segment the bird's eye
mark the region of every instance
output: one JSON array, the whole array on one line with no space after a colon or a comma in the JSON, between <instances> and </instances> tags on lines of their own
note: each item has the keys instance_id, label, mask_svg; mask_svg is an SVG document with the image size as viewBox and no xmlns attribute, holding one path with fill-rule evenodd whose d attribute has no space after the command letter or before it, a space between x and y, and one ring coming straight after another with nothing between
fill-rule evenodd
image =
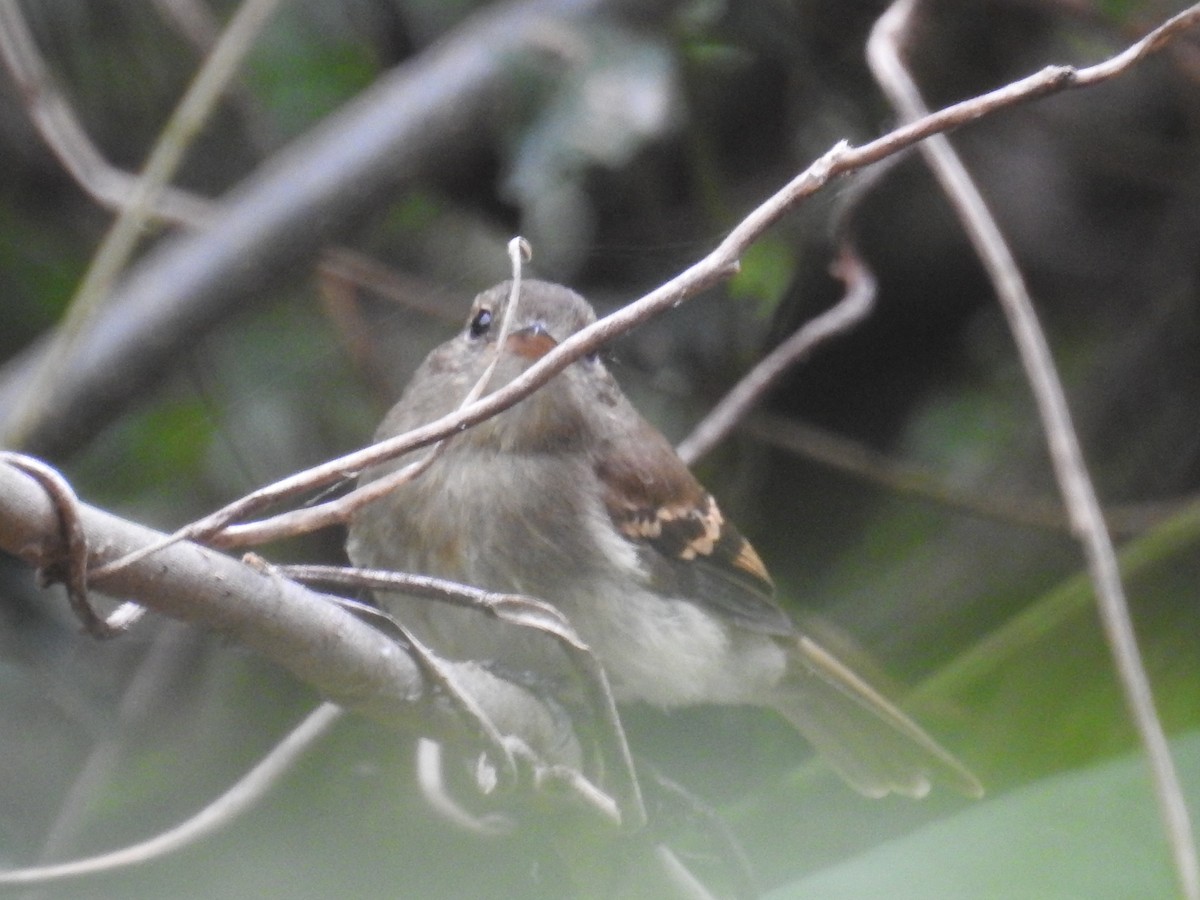
<instances>
[{"instance_id":1,"label":"bird's eye","mask_svg":"<svg viewBox=\"0 0 1200 900\"><path fill-rule=\"evenodd\" d=\"M471 320L468 327L469 336L476 339L485 335L489 330L493 320L493 315L491 310L485 307L480 309Z\"/></svg>"}]
</instances>

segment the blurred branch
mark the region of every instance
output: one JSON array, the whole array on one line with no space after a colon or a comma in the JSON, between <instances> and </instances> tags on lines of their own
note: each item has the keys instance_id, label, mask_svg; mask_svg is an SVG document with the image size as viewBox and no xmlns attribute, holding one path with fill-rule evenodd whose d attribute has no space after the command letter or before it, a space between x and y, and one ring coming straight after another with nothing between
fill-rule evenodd
<instances>
[{"instance_id":1,"label":"blurred branch","mask_svg":"<svg viewBox=\"0 0 1200 900\"><path fill-rule=\"evenodd\" d=\"M1119 681L1150 766L1155 793L1183 898L1200 900L1200 865L1191 820L1170 748L1156 710L1152 689L1142 660L1110 534L1086 466L1054 360L1021 273L1004 237L964 165L944 134L923 143L919 149L950 200L993 283L1037 405L1055 473L1073 532L1082 546ZM909 37L917 0L896 0L876 23L868 43L868 59L878 82L905 119L918 119L928 114L925 104L901 57L901 47ZM1085 71L1089 82L1113 75L1162 46L1173 32L1200 21L1199 4L1178 15L1112 60Z\"/></svg>"},{"instance_id":2,"label":"blurred branch","mask_svg":"<svg viewBox=\"0 0 1200 900\"><path fill-rule=\"evenodd\" d=\"M953 483L940 473L922 465L891 457L863 443L808 423L765 412L754 412L743 420L739 428L760 441L895 492L930 501L971 516L1016 526L1070 534L1071 526L1062 503L1055 498L1039 496L1016 497L997 489L964 487ZM1196 496L1186 496L1170 501L1107 505L1103 510L1110 529L1122 535L1141 535L1197 502Z\"/></svg>"},{"instance_id":3,"label":"blurred branch","mask_svg":"<svg viewBox=\"0 0 1200 900\"><path fill-rule=\"evenodd\" d=\"M121 214L134 203L139 178L112 165L91 140L68 98L51 75L17 6L0 5L0 56L19 88L32 122L51 152L83 191L102 206ZM370 360L354 339L364 340L356 331L358 320L347 313L354 288L361 287L434 318L450 318L445 308L423 299L435 292L432 285L420 279L405 276L359 252L343 247L327 247L320 253L317 274L327 310L351 343L350 350L360 368L371 369ZM165 183L152 197L145 198L156 221L201 231L215 215L216 202ZM219 35L216 21L202 4L183 0L157 0L161 11L207 53ZM247 112L242 118L262 131L258 116ZM251 98L239 96L245 107Z\"/></svg>"},{"instance_id":4,"label":"blurred branch","mask_svg":"<svg viewBox=\"0 0 1200 900\"><path fill-rule=\"evenodd\" d=\"M220 19L204 0L150 0L162 19L201 54L211 53L221 33ZM225 100L240 113L243 128L254 147L265 152L279 143L279 137L272 125L268 111L262 107L244 79L235 79L226 87Z\"/></svg>"},{"instance_id":5,"label":"blurred branch","mask_svg":"<svg viewBox=\"0 0 1200 900\"><path fill-rule=\"evenodd\" d=\"M338 523L341 505L324 505L288 512L266 520L229 527L233 523L286 498L319 489L354 476L358 471L433 443L476 424L521 400L581 356L595 351L649 319L678 305L737 271L741 255L759 237L786 214L837 177L878 162L933 135L960 126L1010 106L1072 87L1093 84L1121 73L1200 18L1200 10L1173 19L1121 54L1094 67L1049 66L1032 76L920 118L860 147L839 143L745 217L712 252L655 290L572 335L515 379L485 397L431 423L265 486L175 533L174 537L209 541L221 532L219 542L226 546L249 545Z\"/></svg>"},{"instance_id":6,"label":"blurred branch","mask_svg":"<svg viewBox=\"0 0 1200 900\"><path fill-rule=\"evenodd\" d=\"M535 47L548 22L576 19L611 5L600 0L529 0L488 10L464 23L447 39L385 77L278 156L215 207L210 230L164 243L132 271L108 310L115 325L94 331L66 361L55 397L41 398L49 409L41 427L29 436L26 446L44 453L66 450L119 413L131 396L149 387L178 356L177 348L297 270L322 245L403 185L438 168L450 144L460 151L479 147L492 111L517 88L508 60ZM954 128L1013 104L1113 76L1159 46L1188 22L1174 20L1146 40L1097 68L1053 67L988 94L952 106L855 149L843 144L752 214L714 255L730 266L747 243L830 179L881 160L931 134ZM631 311L634 320L610 321L611 335L636 324L637 316L672 306L726 274L714 271L711 257L643 300L652 306ZM0 423L6 420L41 348L36 346L0 371ZM535 377L549 377L566 359L555 355ZM670 11L670 4L659 4L649 13L661 17ZM612 1L618 9L632 4Z\"/></svg>"},{"instance_id":7,"label":"blurred branch","mask_svg":"<svg viewBox=\"0 0 1200 900\"><path fill-rule=\"evenodd\" d=\"M399 643L341 607L344 600L315 593L269 569L252 566L195 544L177 543L152 563L126 565L105 579L105 592L135 598L138 603L169 616L214 630L280 664L334 702L392 727L478 747L478 730L468 724L461 707ZM584 752L560 710L548 708L535 694L492 674L478 663L440 660L436 662L502 737L505 749L519 765L519 786L588 810L604 826L585 840L595 840L597 852L614 838L614 826L637 828L645 819L631 767L616 803L583 775ZM90 860L0 874L0 883L39 883L53 878L74 877L144 861L198 840L251 805L330 722L334 711L326 707L222 797L193 818L147 842ZM58 513L41 482L11 464L0 464L0 547L40 570L55 564L63 552ZM162 537L156 532L80 503L76 515L85 536L90 568ZM669 849L646 835L632 845L658 877L690 897L694 881ZM492 596L485 611L546 631L547 621L528 600ZM443 597L446 587L424 578L430 595ZM379 578L403 578L392 573Z\"/></svg>"},{"instance_id":8,"label":"blurred branch","mask_svg":"<svg viewBox=\"0 0 1200 900\"><path fill-rule=\"evenodd\" d=\"M323 703L266 754L254 767L225 792L194 815L172 828L148 840L110 852L68 862L29 867L0 872L0 885L41 885L66 878L79 878L149 862L190 846L225 827L236 818L254 807L261 799L295 764L343 715L342 708L331 703Z\"/></svg>"},{"instance_id":9,"label":"blurred branch","mask_svg":"<svg viewBox=\"0 0 1200 900\"><path fill-rule=\"evenodd\" d=\"M618 0L527 0L485 9L414 60L402 64L269 161L213 207L204 232L170 238L132 269L107 307L103 322L79 341L61 367L53 394L38 398L45 410L38 426L27 435L22 445L44 455L67 451L120 413L131 398L152 387L179 356L179 349L278 283L305 270L319 248L350 228L369 211L389 201L401 187L438 170L446 160L481 148L496 112L525 85L512 60L547 53L540 38L552 25L569 23L607 9L630 6ZM10 423L18 398L46 350L43 341L0 370L0 422ZM663 17L673 4L650 4L641 14ZM106 192L123 186L109 180ZM185 215L198 211L185 203Z\"/></svg>"},{"instance_id":10,"label":"blurred branch","mask_svg":"<svg viewBox=\"0 0 1200 900\"><path fill-rule=\"evenodd\" d=\"M188 649L188 628L181 623L173 622L167 627L156 629L130 678L122 687L120 700L110 721L111 728L97 735L81 765L74 770L69 787L63 793L54 817L44 834L35 860L44 861L59 857L71 844L87 820L87 811L94 809L106 787L115 777L131 736L143 730L155 710L163 700L172 679L185 672L190 682L195 679L194 658Z\"/></svg>"},{"instance_id":11,"label":"blurred branch","mask_svg":"<svg viewBox=\"0 0 1200 900\"><path fill-rule=\"evenodd\" d=\"M26 22L14 0L3 0L0 4L0 56L19 90L33 123L57 159L80 186L102 205L117 210L123 209L135 193L138 178L111 166L99 152L84 130L66 98L55 82L35 44ZM149 198L156 217L176 224L184 223L197 227L204 223L211 210L207 202L165 184L156 196Z\"/></svg>"},{"instance_id":12,"label":"blurred branch","mask_svg":"<svg viewBox=\"0 0 1200 900\"><path fill-rule=\"evenodd\" d=\"M892 458L862 443L807 423L767 413L757 413L747 418L741 427L757 439L895 492L920 497L973 516L1020 526L1063 532L1069 528L1060 504L1040 498L1016 498L1000 493L993 495L954 486L935 473L923 467Z\"/></svg>"},{"instance_id":13,"label":"blurred branch","mask_svg":"<svg viewBox=\"0 0 1200 900\"><path fill-rule=\"evenodd\" d=\"M164 127L128 197L95 254L87 271L54 335L23 383L4 421L4 444L23 444L27 435L38 426L46 411L45 398L54 394L64 364L97 321L103 304L111 299L112 290L143 235L144 226L162 190L171 179L186 152L216 104L224 88L276 8L280 0L243 0ZM13 37L5 43L33 46L14 0L0 4L0 32L13 31Z\"/></svg>"},{"instance_id":14,"label":"blurred branch","mask_svg":"<svg viewBox=\"0 0 1200 900\"><path fill-rule=\"evenodd\" d=\"M458 709L429 690L419 668L395 641L338 606L338 600L312 591L269 571L264 572L208 548L179 542L152 564L129 565L103 581L105 593L130 598L163 614L217 631L273 660L335 702L389 725L462 739L465 732ZM0 548L41 569L56 562L62 552L57 514L40 482L9 465L0 465ZM505 733L518 734L549 760L578 764L578 748L564 734L558 717L525 691L473 665L461 665L454 671ZM80 503L78 513L88 542L90 568L162 538L160 533Z\"/></svg>"},{"instance_id":15,"label":"blurred branch","mask_svg":"<svg viewBox=\"0 0 1200 900\"><path fill-rule=\"evenodd\" d=\"M154 6L162 17L192 44L204 52L209 52L217 39L220 30L218 18L201 0L151 0Z\"/></svg>"}]
</instances>

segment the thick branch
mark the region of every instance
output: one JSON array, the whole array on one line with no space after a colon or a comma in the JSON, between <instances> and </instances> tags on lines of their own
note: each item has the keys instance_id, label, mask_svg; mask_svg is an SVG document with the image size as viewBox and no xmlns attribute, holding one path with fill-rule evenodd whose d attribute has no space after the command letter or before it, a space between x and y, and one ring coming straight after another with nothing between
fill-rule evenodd
<instances>
[{"instance_id":1,"label":"thick branch","mask_svg":"<svg viewBox=\"0 0 1200 900\"><path fill-rule=\"evenodd\" d=\"M277 156L215 206L209 229L169 240L134 269L108 307L108 314L76 347L52 397L42 398L49 411L22 446L45 456L68 450L114 417L133 396L150 387L178 357L178 347L264 293L269 286L304 271L320 247L346 231L366 213L393 198L398 189L436 171L447 157L461 158L487 138L489 120L522 85L512 60L530 57L550 26L582 18L614 4L601 0L532 0L485 11L416 59L398 67ZM39 344L5 367L0 376L0 423L8 423L15 402L45 346ZM656 15L668 12L672 4L663 3Z\"/></svg>"},{"instance_id":2,"label":"thick branch","mask_svg":"<svg viewBox=\"0 0 1200 900\"><path fill-rule=\"evenodd\" d=\"M329 699L384 723L443 738L461 740L471 732L456 707L428 687L421 669L397 642L361 621L324 596L281 577L262 572L218 552L181 541L144 562L123 568L102 583L106 593L134 599L161 613L220 632L287 668ZM574 767L580 766L579 747L560 721L528 692L496 677L476 665L448 663L457 682L475 699L502 733L517 735L547 761ZM41 568L59 555L59 523L43 488L32 478L7 465L0 465L0 547ZM89 565L95 566L161 539L162 534L83 504L78 508L91 551Z\"/></svg>"}]
</instances>

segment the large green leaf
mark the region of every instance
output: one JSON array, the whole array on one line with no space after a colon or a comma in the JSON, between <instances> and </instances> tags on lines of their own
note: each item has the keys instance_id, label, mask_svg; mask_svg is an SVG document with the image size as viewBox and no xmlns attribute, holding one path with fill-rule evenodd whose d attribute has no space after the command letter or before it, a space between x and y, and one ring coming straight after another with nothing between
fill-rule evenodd
<instances>
[{"instance_id":1,"label":"large green leaf","mask_svg":"<svg viewBox=\"0 0 1200 900\"><path fill-rule=\"evenodd\" d=\"M1038 898L1042 900L1172 897L1175 883L1144 760L1134 756L1049 778L992 799L771 893L775 900L855 898L915 898ZM1200 731L1175 739L1173 747L1194 815L1200 809Z\"/></svg>"}]
</instances>

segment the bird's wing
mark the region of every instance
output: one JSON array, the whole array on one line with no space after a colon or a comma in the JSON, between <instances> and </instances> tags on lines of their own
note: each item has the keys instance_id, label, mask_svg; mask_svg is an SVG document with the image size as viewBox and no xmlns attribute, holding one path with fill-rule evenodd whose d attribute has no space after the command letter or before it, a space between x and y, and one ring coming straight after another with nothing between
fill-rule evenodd
<instances>
[{"instance_id":1,"label":"bird's wing","mask_svg":"<svg viewBox=\"0 0 1200 900\"><path fill-rule=\"evenodd\" d=\"M633 427L603 448L595 457L596 473L603 487L605 506L616 529L637 546L655 589L669 596L684 598L718 611L743 628L766 634L791 635L795 630L792 621L773 599L774 585L754 548L724 516L714 498L702 487L662 435L638 417Z\"/></svg>"}]
</instances>

